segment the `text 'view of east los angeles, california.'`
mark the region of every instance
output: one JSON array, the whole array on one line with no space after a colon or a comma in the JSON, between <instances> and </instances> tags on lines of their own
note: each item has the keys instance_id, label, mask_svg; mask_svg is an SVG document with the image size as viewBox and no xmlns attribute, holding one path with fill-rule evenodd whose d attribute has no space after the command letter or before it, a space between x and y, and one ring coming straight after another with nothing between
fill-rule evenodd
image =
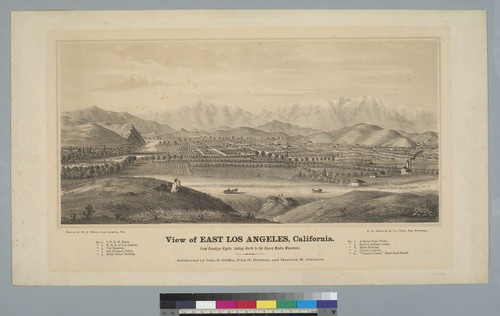
<instances>
[{"instance_id":1,"label":"text 'view of east los angeles, california.'","mask_svg":"<svg viewBox=\"0 0 500 316\"><path fill-rule=\"evenodd\" d=\"M391 39L351 40L275 40L240 40L81 42L59 43L59 84L61 183L61 224L239 223L342 223L439 222L439 157L438 124L439 98L439 41L432 39L404 40Z\"/></svg>"}]
</instances>

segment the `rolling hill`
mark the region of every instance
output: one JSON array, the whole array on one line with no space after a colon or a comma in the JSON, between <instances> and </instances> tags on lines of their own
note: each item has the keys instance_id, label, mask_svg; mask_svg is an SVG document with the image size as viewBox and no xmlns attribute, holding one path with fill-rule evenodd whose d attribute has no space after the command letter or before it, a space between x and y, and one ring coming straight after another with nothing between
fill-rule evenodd
<instances>
[{"instance_id":1,"label":"rolling hill","mask_svg":"<svg viewBox=\"0 0 500 316\"><path fill-rule=\"evenodd\" d=\"M86 120L74 120L68 117L62 117L61 122L61 146L103 146L118 147L128 145L130 144L129 140L125 138L113 131L95 123L89 122Z\"/></svg>"},{"instance_id":2,"label":"rolling hill","mask_svg":"<svg viewBox=\"0 0 500 316\"><path fill-rule=\"evenodd\" d=\"M255 127L263 131L275 133L277 132L284 133L290 136L296 136L298 135L307 136L321 131L315 129L302 127L287 123L282 122L277 120L274 120L270 122L262 125Z\"/></svg>"},{"instance_id":3,"label":"rolling hill","mask_svg":"<svg viewBox=\"0 0 500 316\"><path fill-rule=\"evenodd\" d=\"M75 120L79 120L84 119L90 122L102 124L119 125L129 123L133 124L140 134L154 133L169 133L175 130L166 124L160 124L155 121L149 120L144 120L126 112L116 112L104 110L96 106L92 106L86 108L63 112L62 115L70 117Z\"/></svg>"},{"instance_id":4,"label":"rolling hill","mask_svg":"<svg viewBox=\"0 0 500 316\"><path fill-rule=\"evenodd\" d=\"M135 144L144 145L143 135L164 136L177 138L190 137L236 137L285 138L289 141L294 142L357 144L368 146L385 146L414 147L418 144L431 145L438 145L438 133L430 131L420 133L411 131L415 129L404 110L386 107L378 99L370 97L354 99L340 98L334 102L325 102L314 105L297 105L274 109L276 116L269 115L269 119L277 116L297 123L292 123L274 119L268 122L238 107L222 106L201 102L158 115L159 119L168 117L179 129L174 129L168 125L151 120L145 120L125 112L106 111L96 106L71 111L63 112L63 143L83 144L85 139L89 139L89 145L98 144L118 145L124 142L105 131L100 130L94 125L75 127L86 124L96 124L115 132ZM405 129L388 129L381 125L362 123L347 125L351 121L378 121L382 124L410 127L410 132ZM430 116L419 110L428 122ZM76 139L81 132L82 140ZM334 130L335 125L343 127ZM425 122L418 127L426 126Z\"/></svg>"},{"instance_id":5,"label":"rolling hill","mask_svg":"<svg viewBox=\"0 0 500 316\"><path fill-rule=\"evenodd\" d=\"M217 130L210 133L210 135L218 137L265 137L263 138L272 137L278 137L287 138L289 135L279 132L267 132L256 128L246 127L239 127L237 128L227 129L221 130Z\"/></svg>"},{"instance_id":6,"label":"rolling hill","mask_svg":"<svg viewBox=\"0 0 500 316\"><path fill-rule=\"evenodd\" d=\"M91 122L83 118L75 119L64 114L61 118L61 146L99 146L118 147L130 145L136 145L141 146L145 144L145 141L142 136L132 123L127 123L115 125Z\"/></svg>"},{"instance_id":7,"label":"rolling hill","mask_svg":"<svg viewBox=\"0 0 500 316\"><path fill-rule=\"evenodd\" d=\"M406 137L412 140L413 142L422 144L423 145L428 145L435 146L439 144L439 138L437 133L435 132L430 131L422 133L408 133L404 131L397 131L397 132Z\"/></svg>"},{"instance_id":8,"label":"rolling hill","mask_svg":"<svg viewBox=\"0 0 500 316\"><path fill-rule=\"evenodd\" d=\"M330 199L314 202L297 207L285 213L274 218L275 221L286 223L322 223L345 222L408 222L431 221L438 221L439 211L439 199L437 194L433 194L419 195L411 193L397 193L377 191L368 191L354 190L341 196Z\"/></svg>"},{"instance_id":9,"label":"rolling hill","mask_svg":"<svg viewBox=\"0 0 500 316\"><path fill-rule=\"evenodd\" d=\"M387 146L410 147L415 147L416 143L410 139L393 130L386 130L378 126L366 124L359 124L343 128L342 128L329 133L323 132L310 135L304 138L303 142L324 143L353 144L358 144L368 146Z\"/></svg>"},{"instance_id":10,"label":"rolling hill","mask_svg":"<svg viewBox=\"0 0 500 316\"><path fill-rule=\"evenodd\" d=\"M163 181L149 178L127 177L100 178L93 181L85 180L79 180L78 186L73 182L62 182L61 210L62 222L66 224L140 223L144 224L165 223L224 223L265 222L267 221L246 217L237 212L230 206L220 200L209 195L186 187L181 187L178 193L170 193L171 182ZM90 204L95 211L94 217L90 219L83 216L83 209ZM159 190L163 185L166 190Z\"/></svg>"},{"instance_id":11,"label":"rolling hill","mask_svg":"<svg viewBox=\"0 0 500 316\"><path fill-rule=\"evenodd\" d=\"M189 131L185 129L182 128L174 132L166 134L168 137L172 138L201 137L205 137L212 136L211 133L207 132L199 131Z\"/></svg>"},{"instance_id":12,"label":"rolling hill","mask_svg":"<svg viewBox=\"0 0 500 316\"><path fill-rule=\"evenodd\" d=\"M145 145L145 141L142 136L132 123L126 123L119 125L115 125L107 124L108 123L100 125L108 129L112 130L121 136L125 138L131 143L139 145Z\"/></svg>"},{"instance_id":13,"label":"rolling hill","mask_svg":"<svg viewBox=\"0 0 500 316\"><path fill-rule=\"evenodd\" d=\"M333 135L331 133L325 132L320 132L308 136L298 140L301 142L305 142L304 143L310 142L318 144L321 143L337 143L337 138Z\"/></svg>"},{"instance_id":14,"label":"rolling hill","mask_svg":"<svg viewBox=\"0 0 500 316\"><path fill-rule=\"evenodd\" d=\"M270 219L285 213L294 208L298 206L298 202L294 199L289 197L280 197L271 195L267 197L258 213L258 216Z\"/></svg>"}]
</instances>

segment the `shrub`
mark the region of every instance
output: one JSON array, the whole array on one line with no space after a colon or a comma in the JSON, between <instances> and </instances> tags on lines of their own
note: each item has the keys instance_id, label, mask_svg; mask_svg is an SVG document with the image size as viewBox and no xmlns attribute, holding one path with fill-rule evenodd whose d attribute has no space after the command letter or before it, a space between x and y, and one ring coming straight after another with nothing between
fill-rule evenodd
<instances>
[{"instance_id":1,"label":"shrub","mask_svg":"<svg viewBox=\"0 0 500 316\"><path fill-rule=\"evenodd\" d=\"M94 217L94 213L96 212L91 204L87 204L89 205L85 206L83 213L84 218L87 220L89 220L93 218Z\"/></svg>"},{"instance_id":2,"label":"shrub","mask_svg":"<svg viewBox=\"0 0 500 316\"><path fill-rule=\"evenodd\" d=\"M128 214L130 210L130 208L127 204L123 203L120 203L116 205L117 211L114 213L116 221L117 220L121 220L125 218Z\"/></svg>"}]
</instances>

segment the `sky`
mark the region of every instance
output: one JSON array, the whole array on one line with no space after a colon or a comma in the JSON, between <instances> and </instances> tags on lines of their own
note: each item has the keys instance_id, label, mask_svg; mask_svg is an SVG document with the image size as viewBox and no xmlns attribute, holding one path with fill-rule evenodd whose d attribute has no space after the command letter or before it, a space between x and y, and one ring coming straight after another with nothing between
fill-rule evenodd
<instances>
[{"instance_id":1,"label":"sky","mask_svg":"<svg viewBox=\"0 0 500 316\"><path fill-rule=\"evenodd\" d=\"M156 112L202 101L216 104L237 105L250 111L299 103L313 103L344 97L374 96L383 101L385 105L427 109L436 113L438 101L438 42L432 39L408 40L351 40L341 39L271 40L196 40L116 42L62 42L59 47L59 84L60 106L63 111L96 105L111 111L125 111L136 114Z\"/></svg>"}]
</instances>

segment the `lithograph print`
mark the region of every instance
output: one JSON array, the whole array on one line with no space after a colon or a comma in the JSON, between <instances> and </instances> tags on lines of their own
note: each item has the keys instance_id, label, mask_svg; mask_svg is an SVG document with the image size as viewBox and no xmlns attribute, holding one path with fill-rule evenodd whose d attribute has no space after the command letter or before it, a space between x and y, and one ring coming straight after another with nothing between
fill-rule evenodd
<instances>
[{"instance_id":1,"label":"lithograph print","mask_svg":"<svg viewBox=\"0 0 500 316\"><path fill-rule=\"evenodd\" d=\"M275 11L203 11L15 12L12 22L12 201L13 284L26 285L335 285L485 283L488 278L488 201L486 37L484 12L468 11Z\"/></svg>"},{"instance_id":2,"label":"lithograph print","mask_svg":"<svg viewBox=\"0 0 500 316\"><path fill-rule=\"evenodd\" d=\"M237 223L338 223L439 222L439 136L438 131L440 38L373 38L368 39L337 38L305 39L162 40L152 41L61 41L58 45L61 177L61 224Z\"/></svg>"}]
</instances>

